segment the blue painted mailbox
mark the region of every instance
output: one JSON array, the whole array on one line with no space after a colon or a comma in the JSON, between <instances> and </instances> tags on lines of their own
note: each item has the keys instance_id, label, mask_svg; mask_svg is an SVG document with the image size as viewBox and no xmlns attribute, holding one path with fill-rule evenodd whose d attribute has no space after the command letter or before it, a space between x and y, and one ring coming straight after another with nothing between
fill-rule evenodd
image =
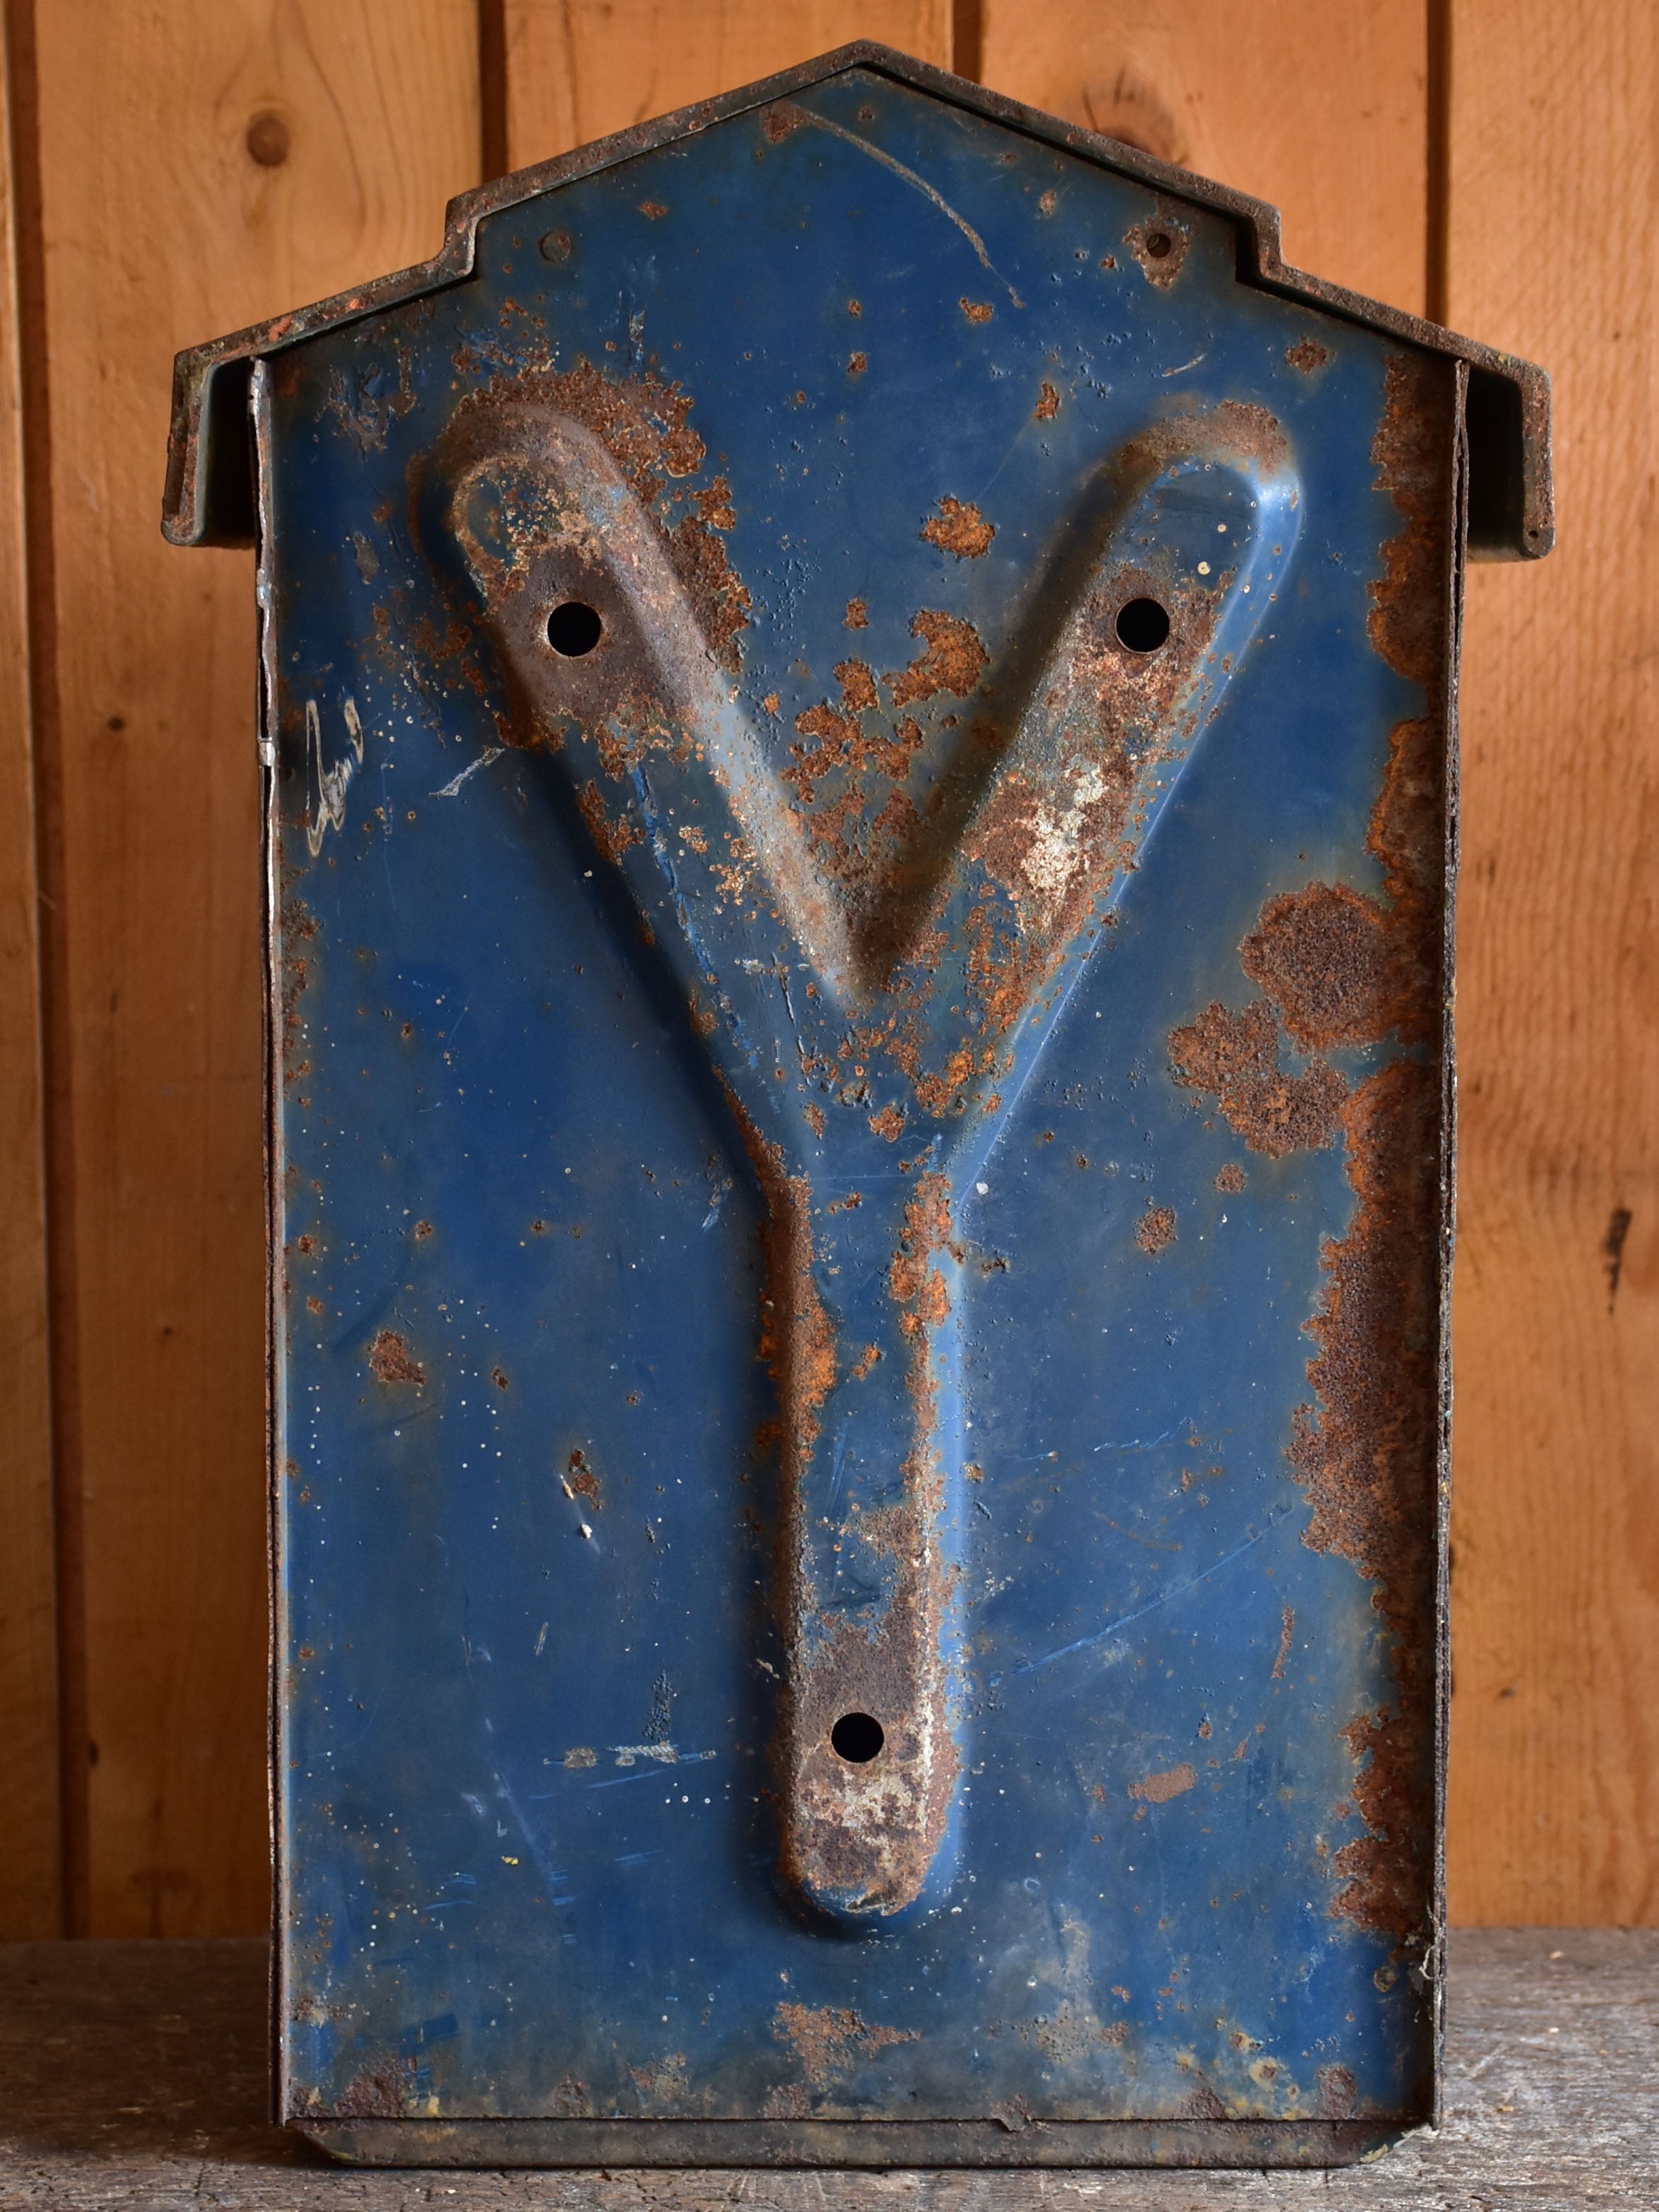
<instances>
[{"instance_id":1,"label":"blue painted mailbox","mask_svg":"<svg viewBox=\"0 0 1659 2212\"><path fill-rule=\"evenodd\" d=\"M270 1360L279 2112L341 2155L394 2163L1312 2164L1354 2158L1433 2112L1440 1963L1437 1832L1449 1237L1452 708L1462 558L1548 550L1547 385L1537 371L1285 269L1271 210L867 46L465 196L430 264L181 357L167 528L179 543L258 543L270 999Z\"/></svg>"}]
</instances>

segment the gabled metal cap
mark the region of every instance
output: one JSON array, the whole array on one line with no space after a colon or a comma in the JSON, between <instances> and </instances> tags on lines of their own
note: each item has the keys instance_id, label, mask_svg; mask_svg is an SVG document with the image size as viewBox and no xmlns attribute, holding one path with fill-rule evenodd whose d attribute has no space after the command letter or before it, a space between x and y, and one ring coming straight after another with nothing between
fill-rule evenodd
<instances>
[{"instance_id":1,"label":"gabled metal cap","mask_svg":"<svg viewBox=\"0 0 1659 2212\"><path fill-rule=\"evenodd\" d=\"M1154 188L1164 196L1231 219L1238 237L1238 281L1468 364L1468 554L1477 560L1541 558L1554 544L1548 375L1537 366L1286 265L1281 252L1279 210L1268 204L872 42L860 41L716 99L697 103L498 179L449 202L443 246L429 261L179 354L176 362L162 531L174 544L246 545L254 542L253 477L247 396L251 363L331 329L469 278L479 222L505 210L855 69L869 70Z\"/></svg>"}]
</instances>

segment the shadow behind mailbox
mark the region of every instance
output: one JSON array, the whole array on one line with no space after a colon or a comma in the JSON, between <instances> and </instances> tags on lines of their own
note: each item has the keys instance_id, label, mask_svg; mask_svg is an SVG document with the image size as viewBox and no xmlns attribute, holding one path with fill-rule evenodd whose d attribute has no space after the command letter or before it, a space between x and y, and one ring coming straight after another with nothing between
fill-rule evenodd
<instances>
[{"instance_id":1,"label":"shadow behind mailbox","mask_svg":"<svg viewBox=\"0 0 1659 2212\"><path fill-rule=\"evenodd\" d=\"M269 938L277 2061L281 2115L343 2155L377 2161L870 2164L1327 2163L1356 2156L1432 2115L1437 2027L1454 692L1462 556L1547 550L1547 387L1539 372L1284 269L1272 210L873 47L860 47L465 196L433 264L182 357L167 526L179 543L258 543Z\"/></svg>"}]
</instances>

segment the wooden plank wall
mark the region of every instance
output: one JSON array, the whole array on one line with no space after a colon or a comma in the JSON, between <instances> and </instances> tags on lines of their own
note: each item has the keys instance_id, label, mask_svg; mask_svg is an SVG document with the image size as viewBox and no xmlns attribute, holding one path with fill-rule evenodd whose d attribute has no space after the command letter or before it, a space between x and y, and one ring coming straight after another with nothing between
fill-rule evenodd
<instances>
[{"instance_id":1,"label":"wooden plank wall","mask_svg":"<svg viewBox=\"0 0 1659 2212\"><path fill-rule=\"evenodd\" d=\"M1450 320L1547 363L1555 377L1559 549L1534 574L1478 570L1471 579L1464 696L1466 767L1462 975L1463 1201L1455 1318L1460 1396L1455 1516L1457 1699L1450 1812L1455 1909L1463 1918L1650 1923L1659 1917L1659 15L1650 3L1574 10L1547 0L1481 0L1454 18L1447 276Z\"/></svg>"},{"instance_id":2,"label":"wooden plank wall","mask_svg":"<svg viewBox=\"0 0 1659 2212\"><path fill-rule=\"evenodd\" d=\"M1 1405L0 1725L12 1759L0 1811L0 1933L237 1933L264 1925L259 1095L251 571L246 556L168 550L155 526L172 351L430 252L452 191L860 35L876 36L1278 202L1290 255L1320 273L1528 353L1558 371L1563 547L1546 568L1475 574L1465 678L1467 871L1461 933L1464 1121L1450 1868L1454 1917L1490 1921L1636 1921L1659 1917L1659 1529L1652 1462L1659 1406L1652 1134L1659 1118L1654 998L1655 553L1656 34L1645 0L179 0L142 12L112 0L3 0L10 176L0 242L0 1399Z\"/></svg>"}]
</instances>

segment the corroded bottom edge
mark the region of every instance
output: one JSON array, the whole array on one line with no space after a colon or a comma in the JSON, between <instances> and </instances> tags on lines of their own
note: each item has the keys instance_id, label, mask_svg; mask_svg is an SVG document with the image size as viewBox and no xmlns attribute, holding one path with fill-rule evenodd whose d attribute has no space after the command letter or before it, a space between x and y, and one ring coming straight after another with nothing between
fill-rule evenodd
<instances>
[{"instance_id":1,"label":"corroded bottom edge","mask_svg":"<svg viewBox=\"0 0 1659 2212\"><path fill-rule=\"evenodd\" d=\"M1011 2130L996 2122L695 2121L296 2119L289 2124L341 2162L385 2166L526 2167L1101 2167L1322 2168L1350 2165L1394 2145L1418 2121L1399 2118L1338 2122L1150 2121L1033 2123Z\"/></svg>"}]
</instances>

